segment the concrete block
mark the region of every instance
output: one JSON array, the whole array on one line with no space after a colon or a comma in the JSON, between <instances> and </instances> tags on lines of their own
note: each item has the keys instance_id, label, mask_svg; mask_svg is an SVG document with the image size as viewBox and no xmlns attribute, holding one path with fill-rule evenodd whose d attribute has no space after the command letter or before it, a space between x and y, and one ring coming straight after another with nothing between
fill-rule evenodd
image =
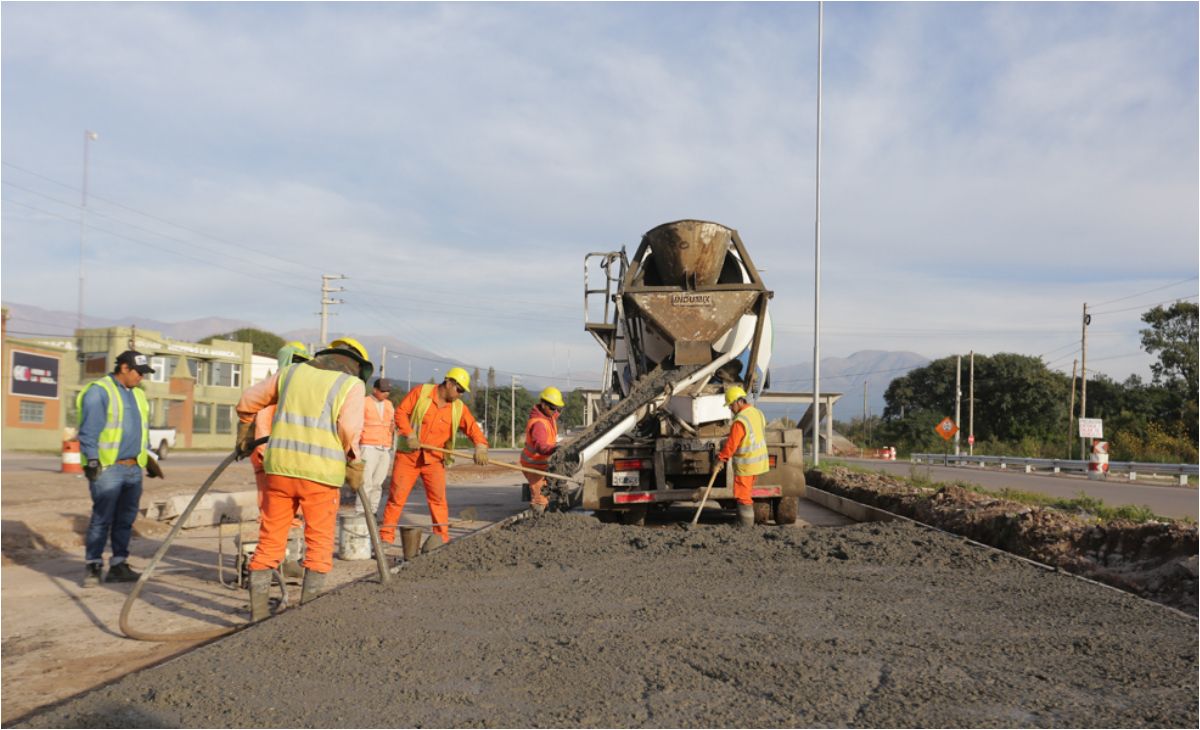
<instances>
[{"instance_id":1,"label":"concrete block","mask_svg":"<svg viewBox=\"0 0 1200 730\"><path fill-rule=\"evenodd\" d=\"M258 518L257 490L228 493L210 493L202 497L183 528L214 525L224 520L240 522L254 520ZM156 516L151 510L149 515L161 521L173 520L180 515L195 495L176 495L154 506L159 508Z\"/></svg>"}]
</instances>

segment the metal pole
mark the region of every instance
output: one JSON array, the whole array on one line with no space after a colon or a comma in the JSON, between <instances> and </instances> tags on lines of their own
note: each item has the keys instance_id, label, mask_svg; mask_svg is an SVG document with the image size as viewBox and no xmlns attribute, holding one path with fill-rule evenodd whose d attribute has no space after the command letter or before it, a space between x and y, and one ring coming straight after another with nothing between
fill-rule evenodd
<instances>
[{"instance_id":1,"label":"metal pole","mask_svg":"<svg viewBox=\"0 0 1200 730\"><path fill-rule=\"evenodd\" d=\"M961 397L961 355L956 356L956 375L955 398L955 425L961 423L960 415ZM953 439L954 439L955 453L956 457L960 455L960 438L961 428L956 430Z\"/></svg>"},{"instance_id":2,"label":"metal pole","mask_svg":"<svg viewBox=\"0 0 1200 730\"><path fill-rule=\"evenodd\" d=\"M1079 419L1086 418L1086 391L1087 381L1086 358L1086 350L1087 342L1086 337L1087 327L1091 318L1087 313L1087 304L1084 302L1081 329L1081 384L1080 407ZM1080 459L1085 458L1086 452L1085 440L1080 436Z\"/></svg>"},{"instance_id":3,"label":"metal pole","mask_svg":"<svg viewBox=\"0 0 1200 730\"><path fill-rule=\"evenodd\" d=\"M379 377L384 379L386 369L387 349L386 345L382 345L382 351L380 365Z\"/></svg>"},{"instance_id":4,"label":"metal pole","mask_svg":"<svg viewBox=\"0 0 1200 730\"><path fill-rule=\"evenodd\" d=\"M322 275L320 337L319 347L324 347L328 344L327 335L327 319L329 315L328 309L328 305L339 304L345 303L340 299L331 299L328 294L344 291L343 287L334 288L329 286L329 281L338 280L348 278L343 275Z\"/></svg>"},{"instance_id":5,"label":"metal pole","mask_svg":"<svg viewBox=\"0 0 1200 730\"><path fill-rule=\"evenodd\" d=\"M973 456L974 434L973 424L974 404L973 390L974 378L974 355L972 350L969 355L970 360L969 373L969 396L968 400L969 416L968 434L969 454Z\"/></svg>"},{"instance_id":6,"label":"metal pole","mask_svg":"<svg viewBox=\"0 0 1200 730\"><path fill-rule=\"evenodd\" d=\"M411 390L411 358L408 358L407 386L406 390Z\"/></svg>"},{"instance_id":7,"label":"metal pole","mask_svg":"<svg viewBox=\"0 0 1200 730\"><path fill-rule=\"evenodd\" d=\"M820 418L821 414L820 401L820 262L821 240L821 202L820 183L822 124L821 105L822 101L823 45L823 1L818 6L818 67L817 90L815 215L814 276L814 351L813 374L813 401L814 415L812 427L813 431L813 465L818 466L820 462Z\"/></svg>"},{"instance_id":8,"label":"metal pole","mask_svg":"<svg viewBox=\"0 0 1200 730\"><path fill-rule=\"evenodd\" d=\"M83 172L80 223L79 266L78 300L77 329L83 329L84 324L85 250L86 214L88 187L89 150L90 142L98 139L98 133L85 129L84 137Z\"/></svg>"},{"instance_id":9,"label":"metal pole","mask_svg":"<svg viewBox=\"0 0 1200 730\"><path fill-rule=\"evenodd\" d=\"M515 448L515 390L516 376L512 374L510 389L510 448Z\"/></svg>"},{"instance_id":10,"label":"metal pole","mask_svg":"<svg viewBox=\"0 0 1200 730\"><path fill-rule=\"evenodd\" d=\"M1073 451L1073 440L1072 435L1074 419L1075 394L1076 390L1076 377L1079 360L1074 358L1073 363L1071 384L1070 403L1068 411L1067 452L1067 459L1071 458Z\"/></svg>"}]
</instances>

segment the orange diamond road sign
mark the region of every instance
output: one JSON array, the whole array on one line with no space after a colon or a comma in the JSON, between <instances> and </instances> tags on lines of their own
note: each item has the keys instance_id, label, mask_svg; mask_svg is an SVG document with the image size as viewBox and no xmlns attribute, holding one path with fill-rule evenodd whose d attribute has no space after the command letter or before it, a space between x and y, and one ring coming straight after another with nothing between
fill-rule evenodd
<instances>
[{"instance_id":1,"label":"orange diamond road sign","mask_svg":"<svg viewBox=\"0 0 1200 730\"><path fill-rule=\"evenodd\" d=\"M950 417L946 417L935 427L937 432L944 440L948 441L959 431L958 427Z\"/></svg>"}]
</instances>

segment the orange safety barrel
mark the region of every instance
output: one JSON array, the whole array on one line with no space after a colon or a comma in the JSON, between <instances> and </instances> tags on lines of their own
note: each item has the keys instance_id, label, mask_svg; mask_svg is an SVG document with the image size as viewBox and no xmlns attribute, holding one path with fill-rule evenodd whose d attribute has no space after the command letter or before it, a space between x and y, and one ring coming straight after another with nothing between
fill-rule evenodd
<instances>
[{"instance_id":1,"label":"orange safety barrel","mask_svg":"<svg viewBox=\"0 0 1200 730\"><path fill-rule=\"evenodd\" d=\"M73 439L63 441L61 471L62 473L79 474L83 473L80 444L78 440Z\"/></svg>"}]
</instances>

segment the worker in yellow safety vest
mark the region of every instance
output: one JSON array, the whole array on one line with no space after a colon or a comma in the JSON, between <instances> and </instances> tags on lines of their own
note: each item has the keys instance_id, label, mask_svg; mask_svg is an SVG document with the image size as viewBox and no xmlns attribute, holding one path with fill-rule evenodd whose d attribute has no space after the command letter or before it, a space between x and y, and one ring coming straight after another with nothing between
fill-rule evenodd
<instances>
[{"instance_id":1,"label":"worker in yellow safety vest","mask_svg":"<svg viewBox=\"0 0 1200 730\"><path fill-rule=\"evenodd\" d=\"M288 531L298 507L304 518L305 555L301 605L319 596L332 565L334 534L341 487L345 483L356 489L362 485L363 467L360 450L366 384L373 370L364 347L352 338L341 338L306 362L291 364L244 392L236 408L239 417L238 454L249 455L255 438L254 416L267 406L276 406L263 463L268 485L263 495L258 546L249 564L251 620L256 622L268 616L268 593L272 572L285 557Z\"/></svg>"},{"instance_id":2,"label":"worker in yellow safety vest","mask_svg":"<svg viewBox=\"0 0 1200 730\"><path fill-rule=\"evenodd\" d=\"M557 448L558 438L558 419L565 405L561 392L556 387L547 387L540 394L538 403L531 409L525 429L525 444L519 460L523 467L547 472L550 457ZM526 471L524 475L529 485L530 493L530 506L535 515L542 515L548 505L548 499L541 491L547 480L546 477Z\"/></svg>"},{"instance_id":3,"label":"worker in yellow safety vest","mask_svg":"<svg viewBox=\"0 0 1200 730\"><path fill-rule=\"evenodd\" d=\"M754 484L758 476L769 471L769 460L765 437L766 423L763 413L748 403L746 391L742 387L734 385L725 390L725 403L735 417L730 433L717 457L723 465L732 459L734 470L734 492L738 513L738 525L742 527L752 527L754 523L753 501L752 496Z\"/></svg>"}]
</instances>

